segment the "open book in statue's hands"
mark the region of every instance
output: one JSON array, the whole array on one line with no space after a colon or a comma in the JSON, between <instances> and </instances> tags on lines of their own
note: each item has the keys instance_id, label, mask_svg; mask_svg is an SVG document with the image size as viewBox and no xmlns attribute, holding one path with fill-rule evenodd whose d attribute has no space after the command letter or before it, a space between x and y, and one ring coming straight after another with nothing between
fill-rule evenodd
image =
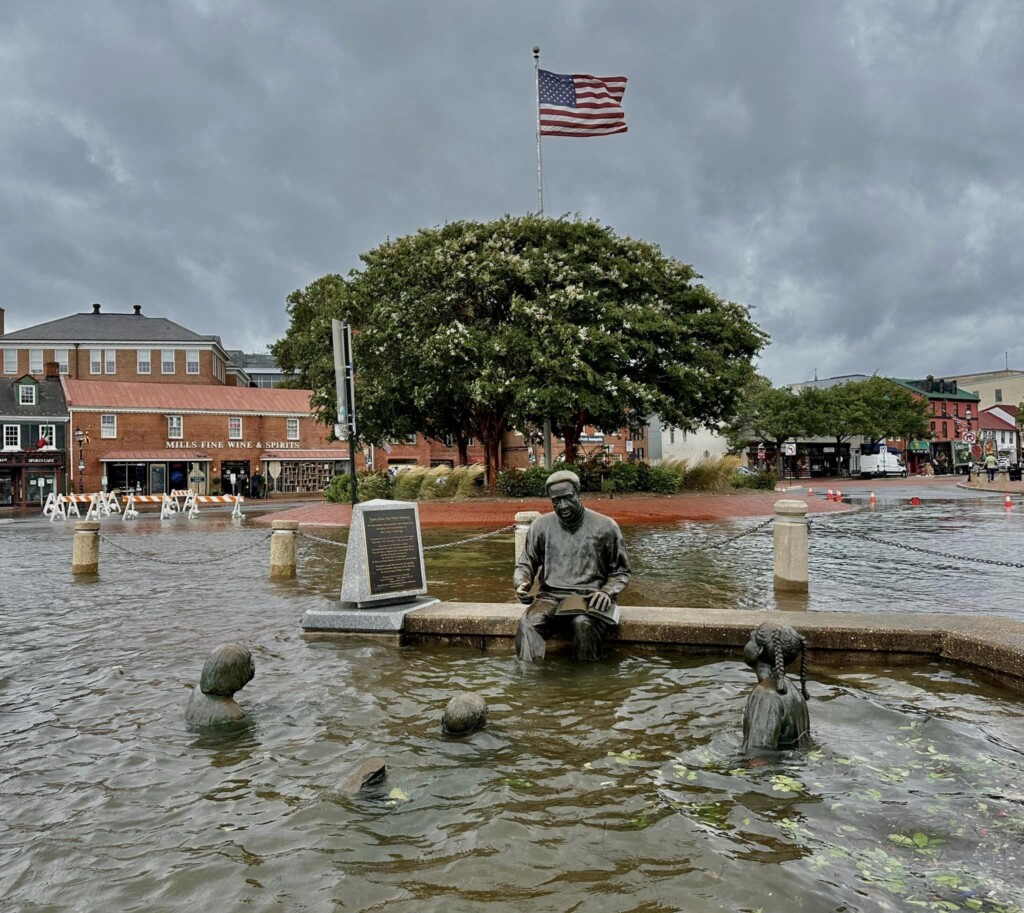
<instances>
[{"instance_id":1,"label":"open book in statue's hands","mask_svg":"<svg viewBox=\"0 0 1024 913\"><path fill-rule=\"evenodd\" d=\"M600 590L594 590L584 594L568 594L562 597L554 613L557 616L570 616L584 614L601 619L608 623L617 625L620 621L621 612L615 601L606 593Z\"/></svg>"}]
</instances>

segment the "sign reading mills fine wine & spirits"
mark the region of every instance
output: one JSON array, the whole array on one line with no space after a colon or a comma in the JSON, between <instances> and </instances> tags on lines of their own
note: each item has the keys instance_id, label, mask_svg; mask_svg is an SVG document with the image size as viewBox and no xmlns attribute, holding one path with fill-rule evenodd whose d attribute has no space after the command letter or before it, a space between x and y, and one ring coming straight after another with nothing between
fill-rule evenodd
<instances>
[{"instance_id":1,"label":"sign reading mills fine wine & spirits","mask_svg":"<svg viewBox=\"0 0 1024 913\"><path fill-rule=\"evenodd\" d=\"M277 450L300 449L300 441L290 441L286 442L278 441L208 441L204 440L190 441L176 441L165 441L165 449L187 449L191 450L200 449L260 449Z\"/></svg>"}]
</instances>

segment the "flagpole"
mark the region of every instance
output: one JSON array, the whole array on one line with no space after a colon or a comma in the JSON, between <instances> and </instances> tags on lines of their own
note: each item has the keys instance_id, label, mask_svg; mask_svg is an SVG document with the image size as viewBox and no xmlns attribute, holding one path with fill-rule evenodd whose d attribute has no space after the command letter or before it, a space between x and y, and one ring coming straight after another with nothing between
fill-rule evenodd
<instances>
[{"instance_id":1,"label":"flagpole","mask_svg":"<svg viewBox=\"0 0 1024 913\"><path fill-rule=\"evenodd\" d=\"M537 124L536 132L537 148L537 178L538 212L541 217L544 213L542 164L541 133L540 100L539 71L539 64L540 46L534 46L533 53L535 64L535 77Z\"/></svg>"}]
</instances>

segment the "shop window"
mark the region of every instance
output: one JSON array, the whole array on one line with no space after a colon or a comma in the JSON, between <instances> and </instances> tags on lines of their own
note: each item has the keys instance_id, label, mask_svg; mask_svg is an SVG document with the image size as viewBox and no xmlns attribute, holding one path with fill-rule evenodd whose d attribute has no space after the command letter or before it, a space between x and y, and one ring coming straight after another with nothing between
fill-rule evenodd
<instances>
[{"instance_id":1,"label":"shop window","mask_svg":"<svg viewBox=\"0 0 1024 913\"><path fill-rule=\"evenodd\" d=\"M183 436L183 417L180 415L167 415L168 429L168 439L181 439Z\"/></svg>"},{"instance_id":2,"label":"shop window","mask_svg":"<svg viewBox=\"0 0 1024 913\"><path fill-rule=\"evenodd\" d=\"M59 373L64 374L69 374L69 350L65 348L63 349L56 349L54 355L54 359L58 364Z\"/></svg>"},{"instance_id":3,"label":"shop window","mask_svg":"<svg viewBox=\"0 0 1024 913\"><path fill-rule=\"evenodd\" d=\"M32 406L37 405L36 386L33 384L26 383L19 385L19 405L26 406Z\"/></svg>"},{"instance_id":4,"label":"shop window","mask_svg":"<svg viewBox=\"0 0 1024 913\"><path fill-rule=\"evenodd\" d=\"M240 440L242 437L242 417L229 417L228 422L228 440Z\"/></svg>"},{"instance_id":5,"label":"shop window","mask_svg":"<svg viewBox=\"0 0 1024 913\"><path fill-rule=\"evenodd\" d=\"M3 425L3 450L21 450L21 429L20 425Z\"/></svg>"},{"instance_id":6,"label":"shop window","mask_svg":"<svg viewBox=\"0 0 1024 913\"><path fill-rule=\"evenodd\" d=\"M5 349L3 355L3 370L5 374L13 374L17 373L18 361L18 351L15 349Z\"/></svg>"},{"instance_id":7,"label":"shop window","mask_svg":"<svg viewBox=\"0 0 1024 913\"><path fill-rule=\"evenodd\" d=\"M299 431L299 418L287 418L287 440L292 441L298 441L300 436Z\"/></svg>"},{"instance_id":8,"label":"shop window","mask_svg":"<svg viewBox=\"0 0 1024 913\"><path fill-rule=\"evenodd\" d=\"M161 355L162 374L175 374L175 350L162 350Z\"/></svg>"},{"instance_id":9,"label":"shop window","mask_svg":"<svg viewBox=\"0 0 1024 913\"><path fill-rule=\"evenodd\" d=\"M90 350L90 373L94 375L102 374L103 353L102 350Z\"/></svg>"},{"instance_id":10,"label":"shop window","mask_svg":"<svg viewBox=\"0 0 1024 913\"><path fill-rule=\"evenodd\" d=\"M29 349L29 372L35 374L41 374L43 370L43 349Z\"/></svg>"},{"instance_id":11,"label":"shop window","mask_svg":"<svg viewBox=\"0 0 1024 913\"><path fill-rule=\"evenodd\" d=\"M101 438L108 439L116 439L117 435L117 416L113 414L103 414L101 417Z\"/></svg>"},{"instance_id":12,"label":"shop window","mask_svg":"<svg viewBox=\"0 0 1024 913\"><path fill-rule=\"evenodd\" d=\"M147 375L151 373L151 350L147 349L141 349L137 351L137 373L141 375Z\"/></svg>"},{"instance_id":13,"label":"shop window","mask_svg":"<svg viewBox=\"0 0 1024 913\"><path fill-rule=\"evenodd\" d=\"M55 446L55 441L56 437L55 430L56 426L52 424L43 424L39 426L39 440L45 440L48 446Z\"/></svg>"},{"instance_id":14,"label":"shop window","mask_svg":"<svg viewBox=\"0 0 1024 913\"><path fill-rule=\"evenodd\" d=\"M196 375L200 373L200 357L199 350L186 350L186 373L189 374Z\"/></svg>"}]
</instances>

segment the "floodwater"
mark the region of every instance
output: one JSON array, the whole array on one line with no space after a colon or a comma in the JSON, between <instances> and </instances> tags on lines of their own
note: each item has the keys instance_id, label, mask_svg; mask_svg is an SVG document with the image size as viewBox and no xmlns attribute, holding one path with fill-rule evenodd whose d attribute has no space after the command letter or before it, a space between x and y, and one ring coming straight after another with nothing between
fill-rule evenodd
<instances>
[{"instance_id":1,"label":"floodwater","mask_svg":"<svg viewBox=\"0 0 1024 913\"><path fill-rule=\"evenodd\" d=\"M0 580L0 893L5 911L351 910L426 911L874 911L909 909L1015 911L1024 895L1024 708L1018 695L964 670L923 663L828 667L813 662L809 674L815 751L748 764L738 758L743 703L754 678L741 663L704 657L618 653L598 665L577 665L559 657L529 668L505 654L304 638L299 629L301 614L337 599L343 550L304 539L297 582L267 581L268 531L205 515L192 523L144 517L132 524L104 521L100 576L87 582L70 577L71 526L36 520L0 524L5 573ZM1013 612L1021 572L893 550L847 536L830 537L824 524L813 531L810 608ZM695 544L716 542L753 524L749 521L626 531L636 573L632 603L770 606L770 533L762 531L723 548L686 555ZM871 535L946 552L1016 561L1020 521L991 502L957 501L885 509L836 520ZM253 722L245 731L214 736L189 732L181 714L209 649L232 638L252 647L258 674L239 696ZM432 593L507 601L513 541L508 535L426 554ZM460 688L482 692L491 708L489 728L459 741L441 736L438 719L447 699ZM375 795L343 800L332 791L349 771L373 754L387 758L388 780ZM469 534L426 531L428 546Z\"/></svg>"}]
</instances>

